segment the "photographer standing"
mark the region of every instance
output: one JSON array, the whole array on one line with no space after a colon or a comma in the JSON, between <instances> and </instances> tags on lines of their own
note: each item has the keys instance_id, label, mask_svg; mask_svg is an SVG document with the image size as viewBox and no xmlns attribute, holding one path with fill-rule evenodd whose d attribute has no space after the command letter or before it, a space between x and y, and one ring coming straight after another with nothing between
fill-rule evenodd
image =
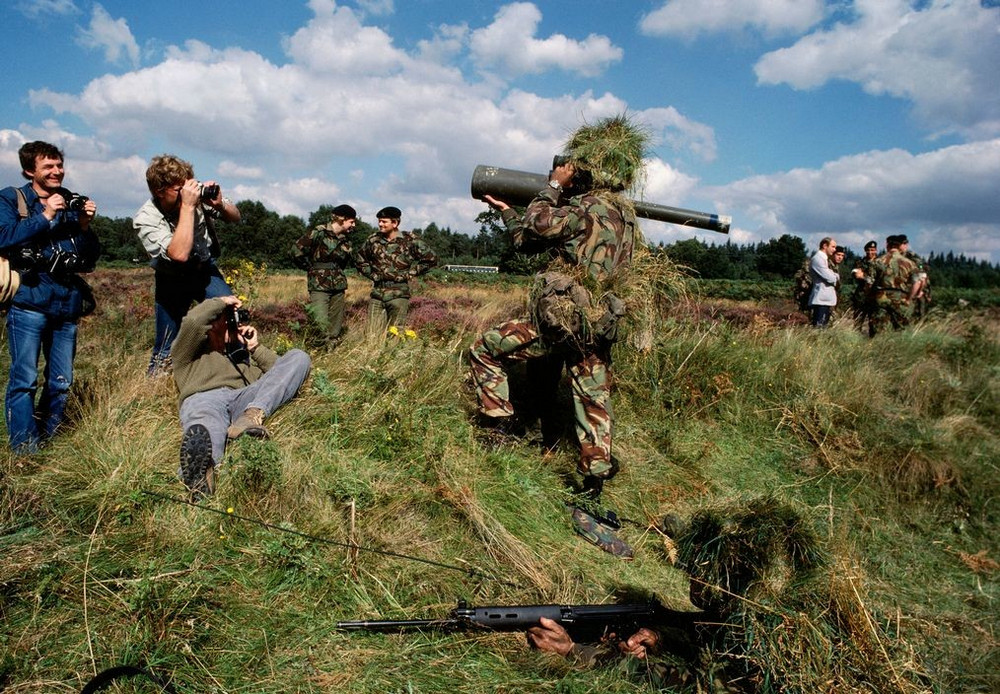
<instances>
[{"instance_id":1,"label":"photographer standing","mask_svg":"<svg viewBox=\"0 0 1000 694\"><path fill-rule=\"evenodd\" d=\"M0 253L20 275L20 286L14 295L6 320L11 362L5 402L6 421L10 446L17 454L33 454L46 438L52 437L64 419L64 411L72 382L78 319L95 308L88 284L76 273L92 271L100 254L100 244L89 226L96 213L96 204L87 197L74 194L62 187L64 175L64 156L58 148L46 142L36 141L24 144L19 151L22 174L30 182L19 188L9 187L0 191ZM35 405L39 357L45 355L44 388L40 401Z\"/></svg>"},{"instance_id":2,"label":"photographer standing","mask_svg":"<svg viewBox=\"0 0 1000 694\"><path fill-rule=\"evenodd\" d=\"M147 185L153 197L134 214L133 225L151 260L155 273L155 304L156 326L153 350L147 374L152 376L170 372L170 346L177 334L179 323L192 304L209 298L233 294L214 263L219 251L213 228L213 221L240 222L241 215L237 207L222 195L221 187L213 181L202 183L195 179L192 164L172 155L161 155L153 158L146 172Z\"/></svg>"},{"instance_id":3,"label":"photographer standing","mask_svg":"<svg viewBox=\"0 0 1000 694\"><path fill-rule=\"evenodd\" d=\"M214 493L216 468L223 458L227 439L235 439L244 434L265 439L269 435L262 422L268 415L293 398L308 375L311 365L309 356L301 350L293 349L279 357L271 350L259 344L256 329L246 323L248 317L235 296L226 296L207 300L194 307L183 319L171 352L174 378L179 392L180 418L183 435L180 452L180 477L195 497Z\"/></svg>"}]
</instances>

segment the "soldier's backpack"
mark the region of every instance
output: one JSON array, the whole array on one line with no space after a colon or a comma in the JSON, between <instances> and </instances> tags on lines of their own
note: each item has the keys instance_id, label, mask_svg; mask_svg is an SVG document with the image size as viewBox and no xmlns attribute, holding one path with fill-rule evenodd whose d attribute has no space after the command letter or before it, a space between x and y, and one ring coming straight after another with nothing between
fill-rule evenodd
<instances>
[{"instance_id":1,"label":"soldier's backpack","mask_svg":"<svg viewBox=\"0 0 1000 694\"><path fill-rule=\"evenodd\" d=\"M793 278L793 284L792 289L793 299L798 309L805 312L809 312L809 301L813 284L807 261L796 273Z\"/></svg>"}]
</instances>

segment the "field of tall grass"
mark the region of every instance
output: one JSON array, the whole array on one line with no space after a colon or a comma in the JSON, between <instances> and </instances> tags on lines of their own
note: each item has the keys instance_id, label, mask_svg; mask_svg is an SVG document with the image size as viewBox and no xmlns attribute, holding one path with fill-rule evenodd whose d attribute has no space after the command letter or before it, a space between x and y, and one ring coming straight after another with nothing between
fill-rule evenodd
<instances>
[{"instance_id":1,"label":"field of tall grass","mask_svg":"<svg viewBox=\"0 0 1000 694\"><path fill-rule=\"evenodd\" d=\"M611 602L624 591L650 592L670 607L690 610L688 576L671 563L676 549L660 527L666 513L682 519L777 500L801 517L821 544L824 562L803 599L784 600L781 580L720 650L702 652L692 678L668 691L853 692L1000 692L1000 315L980 312L940 313L910 330L866 339L843 318L826 331L811 331L789 303L678 296L659 318L648 350L616 346L616 454L623 470L607 488L604 499L628 520L620 533L635 549L634 561L618 560L575 536L565 506L576 460L569 417L561 445L543 451L536 421L522 438L485 434L476 427L465 352L478 331L522 310L525 282L438 276L418 284L410 311L414 336L364 337L367 285L352 277L348 293L350 333L334 352L313 351L313 373L297 399L269 419L270 441L240 440L229 447L215 496L191 507L175 474L181 435L173 383L144 377L153 330L150 270L105 268L90 276L100 308L82 322L69 424L39 455L29 459L0 454L0 691L19 694L79 691L96 672L121 663L139 664L169 679L178 692L646 692L654 688L646 662L623 660L590 669L531 651L519 634L460 633L348 634L335 629L337 620L444 616L461 598L475 604ZM311 349L303 275L254 276L250 306L265 345ZM531 412L530 378L515 371L515 402ZM112 685L111 692L155 691L137 683Z\"/></svg>"}]
</instances>

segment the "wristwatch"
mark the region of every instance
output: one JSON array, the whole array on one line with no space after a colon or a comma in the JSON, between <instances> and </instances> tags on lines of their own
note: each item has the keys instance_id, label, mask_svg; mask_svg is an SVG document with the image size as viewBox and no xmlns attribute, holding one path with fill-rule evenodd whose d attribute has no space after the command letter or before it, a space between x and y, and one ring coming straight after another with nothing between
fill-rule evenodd
<instances>
[{"instance_id":1,"label":"wristwatch","mask_svg":"<svg viewBox=\"0 0 1000 694\"><path fill-rule=\"evenodd\" d=\"M562 191L563 187L558 181L553 179L548 181L548 186L557 191Z\"/></svg>"}]
</instances>

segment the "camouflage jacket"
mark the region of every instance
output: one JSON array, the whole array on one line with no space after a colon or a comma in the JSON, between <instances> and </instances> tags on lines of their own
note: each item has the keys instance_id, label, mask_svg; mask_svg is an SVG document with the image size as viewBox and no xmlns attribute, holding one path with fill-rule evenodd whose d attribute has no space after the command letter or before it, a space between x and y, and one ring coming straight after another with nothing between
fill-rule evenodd
<instances>
[{"instance_id":1,"label":"camouflage jacket","mask_svg":"<svg viewBox=\"0 0 1000 694\"><path fill-rule=\"evenodd\" d=\"M635 212L620 196L605 192L590 193L572 197L562 205L559 204L559 192L547 187L540 192L528 206L522 219L513 209L504 210L502 216L517 249L528 252L555 251L564 262L583 268L592 279L598 282L602 290L607 289L610 279L622 268L627 268L631 262L637 231Z\"/></svg>"},{"instance_id":2,"label":"camouflage jacket","mask_svg":"<svg viewBox=\"0 0 1000 694\"><path fill-rule=\"evenodd\" d=\"M318 291L341 292L347 289L347 279L343 271L353 263L352 249L346 233L338 236L332 232L332 225L326 224L317 227L297 241L293 247L292 260L299 267L307 271L307 286L309 291Z\"/></svg>"},{"instance_id":3,"label":"camouflage jacket","mask_svg":"<svg viewBox=\"0 0 1000 694\"><path fill-rule=\"evenodd\" d=\"M401 233L391 241L384 234L377 232L368 238L362 246L355 260L359 272L373 281L371 298L386 301L399 298L409 298L410 294L408 279L425 273L436 265L438 261L436 256L430 248L414 235Z\"/></svg>"},{"instance_id":4,"label":"camouflage jacket","mask_svg":"<svg viewBox=\"0 0 1000 694\"><path fill-rule=\"evenodd\" d=\"M913 277L918 268L916 264L896 249L891 249L874 261L875 266L874 289L876 293L888 292L899 293L908 297L913 281Z\"/></svg>"}]
</instances>

